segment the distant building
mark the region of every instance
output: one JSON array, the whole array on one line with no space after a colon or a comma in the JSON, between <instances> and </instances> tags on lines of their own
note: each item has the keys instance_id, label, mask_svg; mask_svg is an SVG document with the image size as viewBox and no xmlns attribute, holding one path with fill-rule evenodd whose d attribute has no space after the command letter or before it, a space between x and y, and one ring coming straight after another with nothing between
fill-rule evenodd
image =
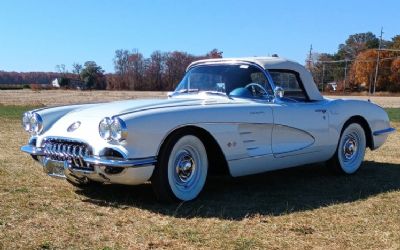
<instances>
[{"instance_id":1,"label":"distant building","mask_svg":"<svg viewBox=\"0 0 400 250\"><path fill-rule=\"evenodd\" d=\"M62 79L61 77L57 77L59 78L55 78L51 83L52 87L57 88L63 87L70 89L80 89L78 90L86 89L86 85L85 82L78 79L66 78L64 78L64 82L66 79L67 83L65 86L61 83Z\"/></svg>"},{"instance_id":2,"label":"distant building","mask_svg":"<svg viewBox=\"0 0 400 250\"><path fill-rule=\"evenodd\" d=\"M55 78L51 83L52 87L55 88L60 88L59 79L60 78Z\"/></svg>"},{"instance_id":3,"label":"distant building","mask_svg":"<svg viewBox=\"0 0 400 250\"><path fill-rule=\"evenodd\" d=\"M331 83L327 83L328 89L330 91L331 91L335 92L337 89L337 82L329 82Z\"/></svg>"}]
</instances>

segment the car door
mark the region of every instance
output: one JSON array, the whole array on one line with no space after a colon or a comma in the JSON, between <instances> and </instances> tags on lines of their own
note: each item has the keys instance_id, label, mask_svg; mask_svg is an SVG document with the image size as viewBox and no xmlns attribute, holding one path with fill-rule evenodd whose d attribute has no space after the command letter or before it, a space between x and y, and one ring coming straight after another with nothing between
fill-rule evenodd
<instances>
[{"instance_id":1,"label":"car door","mask_svg":"<svg viewBox=\"0 0 400 250\"><path fill-rule=\"evenodd\" d=\"M324 106L323 102L307 103L292 103L284 101L273 106L273 110L274 124L272 134L272 151L275 157L279 157L298 156L307 153L315 153L323 150L325 145L327 145L328 123L328 115Z\"/></svg>"},{"instance_id":2,"label":"car door","mask_svg":"<svg viewBox=\"0 0 400 250\"><path fill-rule=\"evenodd\" d=\"M303 162L302 157L309 158L311 153L316 161L325 157L325 147L328 143L329 138L328 134L329 130L329 115L325 106L327 101L309 101L301 82L299 76L296 72L286 71L272 71L270 74L274 81L275 85L283 88L285 92L283 98L279 98L272 107L273 110L274 124L272 132L272 151L275 158L293 158L293 161Z\"/></svg>"}]
</instances>

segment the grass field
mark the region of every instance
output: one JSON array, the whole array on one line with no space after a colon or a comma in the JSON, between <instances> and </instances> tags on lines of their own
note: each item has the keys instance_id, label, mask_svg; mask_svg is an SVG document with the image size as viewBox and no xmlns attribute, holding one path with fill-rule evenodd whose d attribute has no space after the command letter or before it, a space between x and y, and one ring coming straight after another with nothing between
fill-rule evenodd
<instances>
[{"instance_id":1,"label":"grass field","mask_svg":"<svg viewBox=\"0 0 400 250\"><path fill-rule=\"evenodd\" d=\"M65 90L46 90L34 91L27 89L23 90L0 90L0 105L29 106L49 106L82 103L92 103L110 101L127 99L150 98L167 98L167 92L149 91L87 91ZM389 94L384 96L373 96L369 97L368 95L351 96L347 95L345 96L329 95L328 98L348 98L365 100L369 99L373 102L385 108L400 108L400 96L398 95Z\"/></svg>"},{"instance_id":2,"label":"grass field","mask_svg":"<svg viewBox=\"0 0 400 250\"><path fill-rule=\"evenodd\" d=\"M47 177L33 160L19 151L19 147L27 141L28 135L21 130L20 115L31 106L0 106L0 249L122 249L195 248L252 249L260 248L275 249L307 249L311 248L328 249L400 249L400 154L399 150L400 132L392 134L386 144L376 152L367 151L366 158L360 171L354 176L335 176L322 165L314 165L240 178L216 177L209 179L205 190L195 202L170 205L156 203L150 184L131 187L114 185L92 187L84 190L76 188L66 182ZM400 130L400 108L387 109L394 127Z\"/></svg>"}]
</instances>

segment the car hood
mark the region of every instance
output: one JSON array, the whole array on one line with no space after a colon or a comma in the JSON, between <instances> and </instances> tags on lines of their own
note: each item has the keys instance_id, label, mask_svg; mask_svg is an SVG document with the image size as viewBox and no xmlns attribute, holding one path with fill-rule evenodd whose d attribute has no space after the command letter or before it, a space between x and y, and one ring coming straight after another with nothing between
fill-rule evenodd
<instances>
[{"instance_id":1,"label":"car hood","mask_svg":"<svg viewBox=\"0 0 400 250\"><path fill-rule=\"evenodd\" d=\"M229 103L238 102L227 98L218 97L214 98L181 98L159 99L131 100L94 104L81 105L63 115L52 124L49 124L43 136L57 136L68 137L85 138L93 135L97 136L98 132L97 128L100 121L106 117L110 117L154 109L161 109L186 106L187 107L192 106ZM75 122L80 122L80 127L76 131L68 132L68 127ZM45 116L43 120L47 120Z\"/></svg>"},{"instance_id":2,"label":"car hood","mask_svg":"<svg viewBox=\"0 0 400 250\"><path fill-rule=\"evenodd\" d=\"M134 112L138 112L151 109L173 107L182 106L201 105L203 101L202 100L186 99L147 99L143 100L131 100L112 102L107 103L93 104L86 106L81 107L74 110L65 115L66 117L71 116L78 116L82 118L99 118L110 117Z\"/></svg>"}]
</instances>

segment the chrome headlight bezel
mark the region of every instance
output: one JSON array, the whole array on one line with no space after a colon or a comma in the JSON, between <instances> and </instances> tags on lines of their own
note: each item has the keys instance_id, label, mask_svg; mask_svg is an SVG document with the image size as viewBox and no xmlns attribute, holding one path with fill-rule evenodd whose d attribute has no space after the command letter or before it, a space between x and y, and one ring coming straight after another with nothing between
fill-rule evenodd
<instances>
[{"instance_id":1,"label":"chrome headlight bezel","mask_svg":"<svg viewBox=\"0 0 400 250\"><path fill-rule=\"evenodd\" d=\"M119 142L124 141L127 137L128 136L128 132L126 124L123 120L117 117L116 117L112 119L108 117L105 117L100 121L99 126L99 133L100 137L107 141L114 141Z\"/></svg>"},{"instance_id":2,"label":"chrome headlight bezel","mask_svg":"<svg viewBox=\"0 0 400 250\"><path fill-rule=\"evenodd\" d=\"M98 127L100 137L104 139L105 140L111 140L111 130L110 126L112 122L112 120L108 117L106 117L102 119L99 124L99 129Z\"/></svg>"},{"instance_id":3,"label":"chrome headlight bezel","mask_svg":"<svg viewBox=\"0 0 400 250\"><path fill-rule=\"evenodd\" d=\"M115 117L110 127L111 129L111 138L116 141L122 141L126 139L128 134L128 132L126 124L123 120L117 117Z\"/></svg>"},{"instance_id":4,"label":"chrome headlight bezel","mask_svg":"<svg viewBox=\"0 0 400 250\"><path fill-rule=\"evenodd\" d=\"M41 116L39 114L30 112L26 112L23 114L22 121L22 125L25 131L29 132L32 135L38 135L42 132L43 128L43 120Z\"/></svg>"}]
</instances>

